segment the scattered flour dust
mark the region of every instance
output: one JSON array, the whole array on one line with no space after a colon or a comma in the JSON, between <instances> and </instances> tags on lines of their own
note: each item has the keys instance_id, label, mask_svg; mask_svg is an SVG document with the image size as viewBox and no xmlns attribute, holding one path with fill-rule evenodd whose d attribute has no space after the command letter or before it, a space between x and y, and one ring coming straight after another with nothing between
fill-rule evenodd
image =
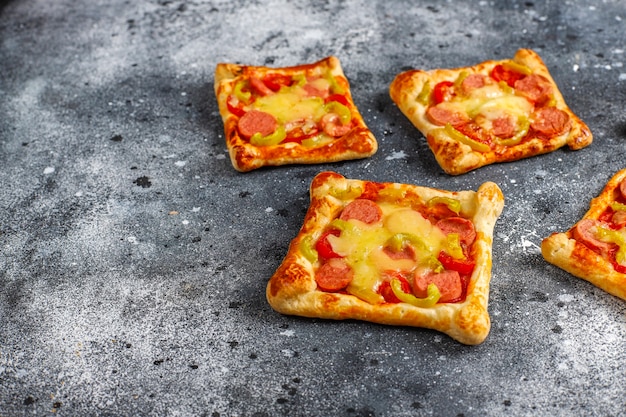
<instances>
[{"instance_id":1,"label":"scattered flour dust","mask_svg":"<svg viewBox=\"0 0 626 417\"><path fill-rule=\"evenodd\" d=\"M387 160L404 159L408 156L407 155L403 150L396 152L395 151L390 155L385 158Z\"/></svg>"}]
</instances>

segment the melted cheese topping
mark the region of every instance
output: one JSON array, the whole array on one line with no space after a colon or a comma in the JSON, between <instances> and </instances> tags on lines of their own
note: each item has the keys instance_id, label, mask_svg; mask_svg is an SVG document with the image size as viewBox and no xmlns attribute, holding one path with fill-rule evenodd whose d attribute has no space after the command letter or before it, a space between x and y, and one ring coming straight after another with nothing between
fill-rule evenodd
<instances>
[{"instance_id":1,"label":"melted cheese topping","mask_svg":"<svg viewBox=\"0 0 626 417\"><path fill-rule=\"evenodd\" d=\"M297 75L293 77L291 86L284 85L276 92L266 95L254 95L255 100L246 105L247 109L253 109L265 112L274 116L279 126L284 126L288 137L291 129L298 129L298 135L303 135L307 137L300 143L306 147L317 147L328 143L336 138L325 131L323 116L329 113L336 113L340 116L342 124L348 123L353 117L348 107L338 102L332 101L326 103L323 97L334 94L340 94L344 92L337 84L332 74L328 73L316 78L308 79L303 75Z\"/></svg>"},{"instance_id":2,"label":"melted cheese topping","mask_svg":"<svg viewBox=\"0 0 626 417\"><path fill-rule=\"evenodd\" d=\"M478 88L471 91L468 96L459 95L455 97L450 101L440 103L437 105L456 112L467 115L468 118L474 121L487 131L492 131L492 124L496 119L503 118L510 118L515 125L515 132L522 132L534 109L534 105L528 100L525 97L515 94L515 90L509 87L503 87L498 84L488 84L482 87Z\"/></svg>"},{"instance_id":3,"label":"melted cheese topping","mask_svg":"<svg viewBox=\"0 0 626 417\"><path fill-rule=\"evenodd\" d=\"M437 257L440 251L445 247L446 235L418 212L409 208L386 204L379 204L383 213L382 221L374 224L366 224L358 220L352 219L347 221L348 226L344 228L339 236L328 235L328 240L334 252L342 256L354 272L354 278L347 288L348 292L371 303L381 303L385 300L376 292L381 282L383 271L399 271L412 273L419 268L427 269L429 260ZM423 244L411 244L416 253L415 259L391 259L384 250L391 238L398 234L406 234L418 239Z\"/></svg>"},{"instance_id":4,"label":"melted cheese topping","mask_svg":"<svg viewBox=\"0 0 626 417\"><path fill-rule=\"evenodd\" d=\"M260 97L253 103L253 107L258 110L266 112L273 115L279 123L284 124L291 121L298 120L312 119L313 121L318 122L324 114L324 101L319 97L306 97L303 91L294 90Z\"/></svg>"}]
</instances>

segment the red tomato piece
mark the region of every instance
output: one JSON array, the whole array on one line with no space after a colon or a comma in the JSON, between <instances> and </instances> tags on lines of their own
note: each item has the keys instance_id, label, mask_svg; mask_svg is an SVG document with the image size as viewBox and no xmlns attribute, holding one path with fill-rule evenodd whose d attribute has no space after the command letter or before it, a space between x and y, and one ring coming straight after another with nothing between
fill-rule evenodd
<instances>
[{"instance_id":1,"label":"red tomato piece","mask_svg":"<svg viewBox=\"0 0 626 417\"><path fill-rule=\"evenodd\" d=\"M624 274L626 274L626 266L619 264L616 262L612 262L614 268L616 272Z\"/></svg>"},{"instance_id":2,"label":"red tomato piece","mask_svg":"<svg viewBox=\"0 0 626 417\"><path fill-rule=\"evenodd\" d=\"M615 212L609 207L607 207L603 213L599 215L598 220L603 223L607 224L612 228L614 228L613 221L612 219Z\"/></svg>"},{"instance_id":3,"label":"red tomato piece","mask_svg":"<svg viewBox=\"0 0 626 417\"><path fill-rule=\"evenodd\" d=\"M505 81L510 87L514 87L516 81L520 80L525 77L525 74L520 73L506 68L503 65L499 64L492 69L491 76L497 82L501 81Z\"/></svg>"},{"instance_id":4,"label":"red tomato piece","mask_svg":"<svg viewBox=\"0 0 626 417\"><path fill-rule=\"evenodd\" d=\"M327 103L333 101L339 102L341 104L345 106L346 106L350 105L347 99L344 95L338 94L333 94L326 98L325 102Z\"/></svg>"},{"instance_id":5,"label":"red tomato piece","mask_svg":"<svg viewBox=\"0 0 626 417\"><path fill-rule=\"evenodd\" d=\"M238 117L242 117L246 112L243 107L243 103L239 102L238 101L236 105L231 102L232 98L230 95L226 102L228 110L231 113Z\"/></svg>"},{"instance_id":6,"label":"red tomato piece","mask_svg":"<svg viewBox=\"0 0 626 417\"><path fill-rule=\"evenodd\" d=\"M383 273L384 280L381 284L378 289L378 293L383 296L383 297L387 303L400 303L401 301L394 293L391 287L390 283L392 279L398 279L401 283L401 287L402 291L408 294L412 294L412 290L409 282L400 272L396 271L387 271Z\"/></svg>"},{"instance_id":7,"label":"red tomato piece","mask_svg":"<svg viewBox=\"0 0 626 417\"><path fill-rule=\"evenodd\" d=\"M436 104L440 103L444 101L449 101L455 94L454 87L454 83L450 81L443 81L436 84L433 90L433 94L434 100Z\"/></svg>"},{"instance_id":8,"label":"red tomato piece","mask_svg":"<svg viewBox=\"0 0 626 417\"><path fill-rule=\"evenodd\" d=\"M483 128L477 124L472 122L468 122L470 123L461 124L453 127L468 137L476 141L487 145L491 147L492 145L492 136L487 132Z\"/></svg>"},{"instance_id":9,"label":"red tomato piece","mask_svg":"<svg viewBox=\"0 0 626 417\"><path fill-rule=\"evenodd\" d=\"M476 264L470 260L464 259L459 260L454 258L448 254L442 251L438 254L438 259L446 270L452 270L457 272L462 275L471 274Z\"/></svg>"},{"instance_id":10,"label":"red tomato piece","mask_svg":"<svg viewBox=\"0 0 626 417\"><path fill-rule=\"evenodd\" d=\"M315 248L321 258L327 259L336 258L341 258L342 256L333 251L332 247L328 239L329 235L340 236L340 230L332 229L322 234L316 243Z\"/></svg>"},{"instance_id":11,"label":"red tomato piece","mask_svg":"<svg viewBox=\"0 0 626 417\"><path fill-rule=\"evenodd\" d=\"M289 86L294 82L291 76L283 74L269 74L263 78L263 83L274 92L277 92L281 87L285 86Z\"/></svg>"}]
</instances>

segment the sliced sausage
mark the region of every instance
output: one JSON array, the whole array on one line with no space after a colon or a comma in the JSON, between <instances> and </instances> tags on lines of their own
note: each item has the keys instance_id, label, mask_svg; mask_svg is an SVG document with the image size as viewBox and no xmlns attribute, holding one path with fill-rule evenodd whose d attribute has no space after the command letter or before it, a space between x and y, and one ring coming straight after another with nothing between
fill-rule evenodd
<instances>
[{"instance_id":1,"label":"sliced sausage","mask_svg":"<svg viewBox=\"0 0 626 417\"><path fill-rule=\"evenodd\" d=\"M464 78L461 84L461 88L464 94L468 94L472 91L479 88L483 87L485 84L485 77L481 74L471 74Z\"/></svg>"},{"instance_id":2,"label":"sliced sausage","mask_svg":"<svg viewBox=\"0 0 626 417\"><path fill-rule=\"evenodd\" d=\"M269 95L274 94L274 90L273 92L261 79L255 77L251 77L250 80L250 85L253 90L258 94L262 96L266 96Z\"/></svg>"},{"instance_id":3,"label":"sliced sausage","mask_svg":"<svg viewBox=\"0 0 626 417\"><path fill-rule=\"evenodd\" d=\"M476 235L474 224L470 220L460 217L450 217L439 220L436 225L444 234L457 233L459 236L461 243L469 246L474 242Z\"/></svg>"},{"instance_id":4,"label":"sliced sausage","mask_svg":"<svg viewBox=\"0 0 626 417\"><path fill-rule=\"evenodd\" d=\"M407 245L408 246L404 246L400 251L391 250L393 249L387 247L383 248L383 252L390 258L394 260L409 259L415 259L415 251L412 247Z\"/></svg>"},{"instance_id":5,"label":"sliced sausage","mask_svg":"<svg viewBox=\"0 0 626 417\"><path fill-rule=\"evenodd\" d=\"M342 124L341 120L339 115L335 113L326 113L322 118L320 122L322 128L325 133L332 137L340 137L346 135L352 128L350 123L346 124Z\"/></svg>"},{"instance_id":6,"label":"sliced sausage","mask_svg":"<svg viewBox=\"0 0 626 417\"><path fill-rule=\"evenodd\" d=\"M573 236L576 240L584 244L591 249L598 252L607 252L612 248L610 243L601 241L595 237L594 232L592 229L600 224L598 221L591 219L583 219L576 224L572 230Z\"/></svg>"},{"instance_id":7,"label":"sliced sausage","mask_svg":"<svg viewBox=\"0 0 626 417\"><path fill-rule=\"evenodd\" d=\"M238 122L238 128L240 135L246 139L248 139L257 132L264 136L274 133L277 127L277 122L274 116L268 113L257 110L251 110L243 115Z\"/></svg>"},{"instance_id":8,"label":"sliced sausage","mask_svg":"<svg viewBox=\"0 0 626 417\"><path fill-rule=\"evenodd\" d=\"M503 116L497 118L492 121L492 131L494 135L503 138L509 138L513 136L516 132L516 127L515 120L510 116Z\"/></svg>"},{"instance_id":9,"label":"sliced sausage","mask_svg":"<svg viewBox=\"0 0 626 417\"><path fill-rule=\"evenodd\" d=\"M358 220L365 223L370 224L380 221L382 217L382 210L376 203L370 200L361 198L353 201L346 206L342 211L340 215L340 219L346 221L352 219Z\"/></svg>"},{"instance_id":10,"label":"sliced sausage","mask_svg":"<svg viewBox=\"0 0 626 417\"><path fill-rule=\"evenodd\" d=\"M345 260L338 258L332 258L321 265L315 273L315 280L321 290L331 292L339 291L347 287L354 277L354 273L351 267L347 264Z\"/></svg>"},{"instance_id":11,"label":"sliced sausage","mask_svg":"<svg viewBox=\"0 0 626 417\"><path fill-rule=\"evenodd\" d=\"M558 136L568 131L571 127L571 121L569 115L565 112L555 107L543 107L534 112L532 116L531 128L538 133L547 137L551 137Z\"/></svg>"},{"instance_id":12,"label":"sliced sausage","mask_svg":"<svg viewBox=\"0 0 626 417\"><path fill-rule=\"evenodd\" d=\"M457 126L468 122L469 118L466 114L456 111L445 106L436 105L428 108L426 115L429 120L433 123L437 125L443 126L449 123L453 126Z\"/></svg>"},{"instance_id":13,"label":"sliced sausage","mask_svg":"<svg viewBox=\"0 0 626 417\"><path fill-rule=\"evenodd\" d=\"M413 289L416 297L423 298L427 297L427 286L432 283L436 285L441 295L439 302L448 302L462 297L463 287L460 275L457 271L450 270L446 270L440 273L436 273L432 271L425 273L421 271L416 272L414 279L414 285Z\"/></svg>"},{"instance_id":14,"label":"sliced sausage","mask_svg":"<svg viewBox=\"0 0 626 417\"><path fill-rule=\"evenodd\" d=\"M531 74L518 80L514 84L514 88L517 90L530 100L536 103L543 103L549 100L553 93L552 86L549 80L542 76L537 74Z\"/></svg>"},{"instance_id":15,"label":"sliced sausage","mask_svg":"<svg viewBox=\"0 0 626 417\"><path fill-rule=\"evenodd\" d=\"M303 87L304 91L306 92L307 96L316 97L320 97L324 99L326 99L330 94L330 93L329 89L320 89L310 84L305 84Z\"/></svg>"}]
</instances>

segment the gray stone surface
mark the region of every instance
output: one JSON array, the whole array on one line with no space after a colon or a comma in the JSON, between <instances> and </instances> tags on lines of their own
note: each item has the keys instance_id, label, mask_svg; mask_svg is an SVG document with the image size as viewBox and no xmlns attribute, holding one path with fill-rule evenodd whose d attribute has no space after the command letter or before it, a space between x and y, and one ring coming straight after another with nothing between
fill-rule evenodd
<instances>
[{"instance_id":1,"label":"gray stone surface","mask_svg":"<svg viewBox=\"0 0 626 417\"><path fill-rule=\"evenodd\" d=\"M626 414L626 303L544 262L538 249L542 238L555 231L567 230L587 209L589 202L617 170L626 167L626 24L624 1L353 1L346 1L6 0L0 2L0 416L418 416L617 416ZM280 316L266 304L264 288L299 228L308 204L308 186L315 173L331 169L351 178L412 183L452 190L475 189L486 180L498 182L506 197L505 210L496 226L490 305L492 332L482 345L468 348L437 332L349 321L337 322ZM535 49L545 60L571 108L590 126L596 141L578 152L563 150L518 162L489 166L459 177L448 176L438 167L424 140L388 98L388 85L398 72L410 68L458 67L511 56L520 46ZM218 61L280 66L312 62L331 54L340 57L358 107L379 141L379 152L369 159L324 165L271 168L240 174L229 163L213 89L213 72Z\"/></svg>"}]
</instances>

